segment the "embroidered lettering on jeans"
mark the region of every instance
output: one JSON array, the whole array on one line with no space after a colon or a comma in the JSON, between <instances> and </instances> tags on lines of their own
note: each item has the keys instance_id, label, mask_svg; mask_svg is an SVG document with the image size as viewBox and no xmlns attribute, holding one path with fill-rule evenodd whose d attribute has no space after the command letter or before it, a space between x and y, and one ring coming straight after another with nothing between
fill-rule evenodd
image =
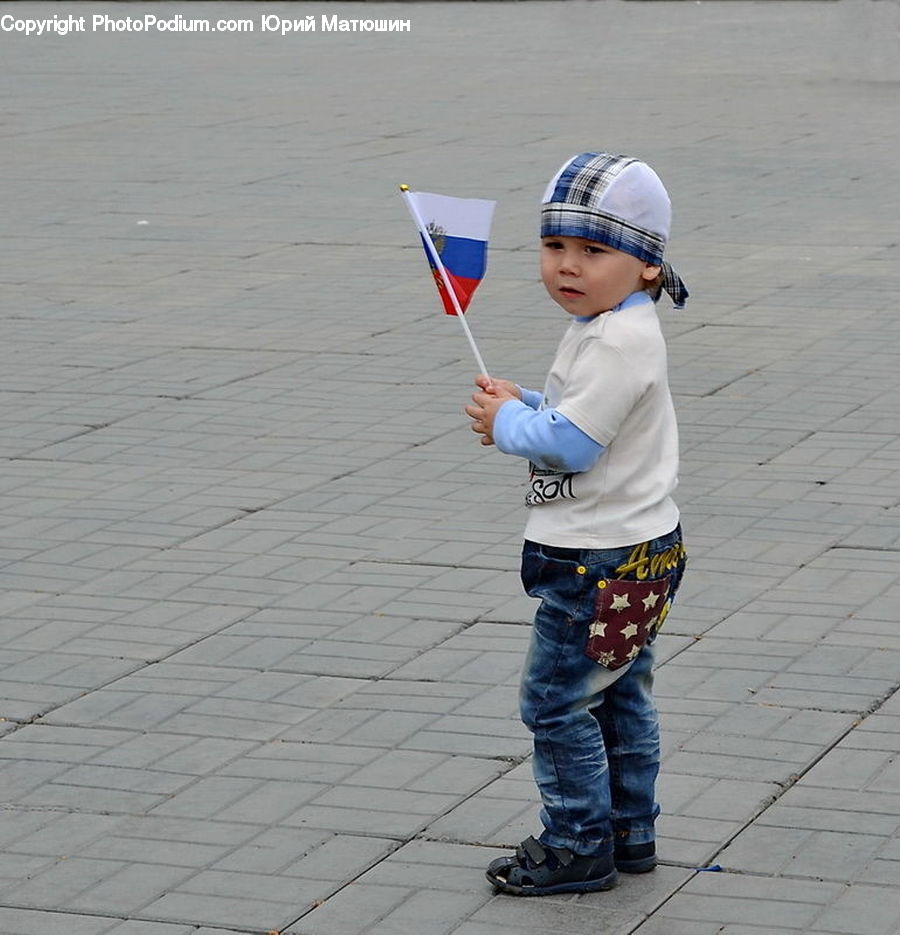
<instances>
[{"instance_id":1,"label":"embroidered lettering on jeans","mask_svg":"<svg viewBox=\"0 0 900 935\"><path fill-rule=\"evenodd\" d=\"M675 568L686 559L686 551L682 543L678 543L667 549L648 556L648 541L633 548L626 562L617 567L615 571L619 579L625 578L628 574L633 572L636 579L642 581L649 577L658 578Z\"/></svg>"}]
</instances>

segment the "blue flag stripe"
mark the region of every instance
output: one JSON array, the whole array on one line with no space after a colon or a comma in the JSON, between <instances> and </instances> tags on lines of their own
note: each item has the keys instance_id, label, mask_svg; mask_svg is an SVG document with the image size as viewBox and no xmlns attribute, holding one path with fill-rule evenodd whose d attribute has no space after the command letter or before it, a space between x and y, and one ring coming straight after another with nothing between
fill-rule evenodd
<instances>
[{"instance_id":1,"label":"blue flag stripe","mask_svg":"<svg viewBox=\"0 0 900 935\"><path fill-rule=\"evenodd\" d=\"M446 269L458 277L477 280L483 278L486 269L487 247L486 242L472 239L443 235L437 244L441 261ZM436 266L433 262L423 236L422 241L432 267Z\"/></svg>"}]
</instances>

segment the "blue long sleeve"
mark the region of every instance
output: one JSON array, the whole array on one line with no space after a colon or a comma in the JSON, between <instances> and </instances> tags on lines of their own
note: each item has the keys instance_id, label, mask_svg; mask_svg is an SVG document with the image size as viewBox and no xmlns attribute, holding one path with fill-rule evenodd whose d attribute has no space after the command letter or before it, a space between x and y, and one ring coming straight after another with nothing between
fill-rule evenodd
<instances>
[{"instance_id":1,"label":"blue long sleeve","mask_svg":"<svg viewBox=\"0 0 900 935\"><path fill-rule=\"evenodd\" d=\"M531 410L539 410L543 401L543 394L541 391L528 389L519 386L520 393L522 394L522 400Z\"/></svg>"},{"instance_id":2,"label":"blue long sleeve","mask_svg":"<svg viewBox=\"0 0 900 935\"><path fill-rule=\"evenodd\" d=\"M494 423L493 436L497 448L502 452L527 458L539 468L561 473L573 473L586 471L594 465L605 449L580 429L554 409L533 410L525 401L509 400L498 410Z\"/></svg>"}]
</instances>

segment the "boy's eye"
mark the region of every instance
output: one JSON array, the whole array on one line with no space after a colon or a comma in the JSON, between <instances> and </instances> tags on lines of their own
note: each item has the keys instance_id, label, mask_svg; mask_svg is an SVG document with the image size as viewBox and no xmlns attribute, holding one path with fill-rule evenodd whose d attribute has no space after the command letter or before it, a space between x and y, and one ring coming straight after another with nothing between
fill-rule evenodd
<instances>
[{"instance_id":1,"label":"boy's eye","mask_svg":"<svg viewBox=\"0 0 900 935\"><path fill-rule=\"evenodd\" d=\"M591 245L585 245L585 251L589 254L597 254L606 253L605 249L599 246Z\"/></svg>"},{"instance_id":2,"label":"boy's eye","mask_svg":"<svg viewBox=\"0 0 900 935\"><path fill-rule=\"evenodd\" d=\"M544 247L550 249L562 249L562 243L558 241L544 241Z\"/></svg>"}]
</instances>

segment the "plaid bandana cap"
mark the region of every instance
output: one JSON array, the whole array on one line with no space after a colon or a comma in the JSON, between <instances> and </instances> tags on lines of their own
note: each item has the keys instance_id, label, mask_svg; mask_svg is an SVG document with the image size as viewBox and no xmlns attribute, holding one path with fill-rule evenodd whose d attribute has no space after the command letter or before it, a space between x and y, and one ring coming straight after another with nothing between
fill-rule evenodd
<instances>
[{"instance_id":1,"label":"plaid bandana cap","mask_svg":"<svg viewBox=\"0 0 900 935\"><path fill-rule=\"evenodd\" d=\"M625 252L662 269L663 287L672 298L675 308L683 308L689 295L684 283L663 256L671 225L671 204L664 186L654 171L646 164L630 157L603 153L583 153L567 161L550 182L542 199L541 237L572 236L596 241Z\"/></svg>"}]
</instances>

